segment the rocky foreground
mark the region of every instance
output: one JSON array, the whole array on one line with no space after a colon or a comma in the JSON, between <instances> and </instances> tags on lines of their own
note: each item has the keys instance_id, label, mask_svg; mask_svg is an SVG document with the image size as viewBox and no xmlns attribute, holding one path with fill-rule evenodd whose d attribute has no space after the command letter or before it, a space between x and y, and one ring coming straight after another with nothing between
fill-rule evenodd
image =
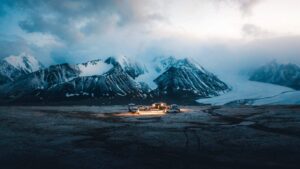
<instances>
[{"instance_id":1,"label":"rocky foreground","mask_svg":"<svg viewBox=\"0 0 300 169\"><path fill-rule=\"evenodd\" d=\"M32 169L61 169L65 168L80 169L111 169L120 168L124 169L171 168L180 168L184 169L193 168L197 169L202 168L266 168L298 168L300 164L300 106L223 107L199 106L183 107L183 113L177 114L146 114L134 115L126 112L126 106L111 106L95 107L75 106L73 107L0 107L0 160L1 168L9 169L13 168Z\"/></svg>"}]
</instances>

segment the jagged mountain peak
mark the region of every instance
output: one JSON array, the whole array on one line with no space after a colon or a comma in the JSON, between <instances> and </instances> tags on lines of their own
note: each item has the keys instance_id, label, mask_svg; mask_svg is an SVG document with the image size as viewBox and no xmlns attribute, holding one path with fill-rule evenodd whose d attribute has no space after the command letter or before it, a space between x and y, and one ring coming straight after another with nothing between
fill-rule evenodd
<instances>
[{"instance_id":1,"label":"jagged mountain peak","mask_svg":"<svg viewBox=\"0 0 300 169\"><path fill-rule=\"evenodd\" d=\"M111 64L115 65L117 64L123 67L124 66L128 65L131 62L129 58L124 55L119 55L117 56L111 56L106 59L105 62Z\"/></svg>"},{"instance_id":2,"label":"jagged mountain peak","mask_svg":"<svg viewBox=\"0 0 300 169\"><path fill-rule=\"evenodd\" d=\"M142 64L140 62L124 56L110 57L104 60L99 59L79 64L67 64L54 65L27 75L23 78L17 80L13 83L9 83L2 88L0 90L6 88L3 99L8 99L14 101L21 100L28 98L40 100L41 98L47 100L56 100L56 98L65 99L79 99L90 98L88 99L98 98L107 100L122 98L126 101L129 99L150 99L156 97L166 97L171 98L176 97L180 98L185 97L186 99L212 96L228 89L226 85L212 74L204 70L201 66L191 59L188 58L162 57L152 62L146 62ZM155 65L161 66L162 70L158 73L155 69ZM144 66L146 63L150 71Z\"/></svg>"},{"instance_id":3,"label":"jagged mountain peak","mask_svg":"<svg viewBox=\"0 0 300 169\"><path fill-rule=\"evenodd\" d=\"M182 60L174 66L172 66L154 80L157 85L158 86L156 90L160 95L164 95L168 97L178 98L193 99L198 97L204 97L217 96L220 92L224 92L230 88L227 85L216 77L216 76L209 72L203 71L193 64L187 64L186 60Z\"/></svg>"},{"instance_id":4,"label":"jagged mountain peak","mask_svg":"<svg viewBox=\"0 0 300 169\"><path fill-rule=\"evenodd\" d=\"M85 66L91 65L95 65L100 62L105 62L101 59L97 59L89 61L83 63L79 63Z\"/></svg>"},{"instance_id":5,"label":"jagged mountain peak","mask_svg":"<svg viewBox=\"0 0 300 169\"><path fill-rule=\"evenodd\" d=\"M181 68L201 68L202 70L202 67L191 60L192 59L186 58L182 58L184 59L179 59L172 65L171 65L172 67Z\"/></svg>"},{"instance_id":6,"label":"jagged mountain peak","mask_svg":"<svg viewBox=\"0 0 300 169\"><path fill-rule=\"evenodd\" d=\"M220 92L224 92L230 88L224 83L220 80L213 74L207 71L200 65L196 61L191 58L176 58L172 56L170 57L163 57L155 59L157 67L155 71L160 72L157 78L153 80L157 86L156 90L161 96L165 96L171 98L178 98L193 99L199 97L217 96Z\"/></svg>"},{"instance_id":7,"label":"jagged mountain peak","mask_svg":"<svg viewBox=\"0 0 300 169\"><path fill-rule=\"evenodd\" d=\"M167 56L169 57L160 56L162 57L157 57L153 59L153 61L155 69L156 72L160 73L165 71L171 67L182 68L191 68L198 69L206 73L210 73L207 71L193 59L188 57L184 58L177 58L173 56Z\"/></svg>"},{"instance_id":8,"label":"jagged mountain peak","mask_svg":"<svg viewBox=\"0 0 300 169\"><path fill-rule=\"evenodd\" d=\"M25 72L26 73L30 73L38 70L44 67L43 66L34 56L33 56L26 53L22 53L19 55L11 55L3 59L5 60L5 61L17 69L18 69Z\"/></svg>"},{"instance_id":9,"label":"jagged mountain peak","mask_svg":"<svg viewBox=\"0 0 300 169\"><path fill-rule=\"evenodd\" d=\"M113 66L113 65L106 62L101 59L96 59L98 60L94 60L79 64L77 64L78 67L80 71L80 76L86 76L101 75L105 73L110 70Z\"/></svg>"},{"instance_id":10,"label":"jagged mountain peak","mask_svg":"<svg viewBox=\"0 0 300 169\"><path fill-rule=\"evenodd\" d=\"M159 73L166 70L167 69L172 65L177 62L177 59L173 56L164 57L166 56L159 56L161 57L156 57L153 59L153 63L155 68L155 71Z\"/></svg>"},{"instance_id":11,"label":"jagged mountain peak","mask_svg":"<svg viewBox=\"0 0 300 169\"><path fill-rule=\"evenodd\" d=\"M105 63L114 65L115 66L119 66L125 70L131 77L135 79L136 78L141 75L147 73L148 71L145 65L139 62L127 57L123 55L119 55L121 56L112 56L108 57L105 61Z\"/></svg>"},{"instance_id":12,"label":"jagged mountain peak","mask_svg":"<svg viewBox=\"0 0 300 169\"><path fill-rule=\"evenodd\" d=\"M39 70L43 68L43 66L36 58L31 55L25 54L27 53L22 53L22 54L15 56L16 55L11 55L1 60L0 61L0 85L2 85L13 81L20 77L25 75Z\"/></svg>"},{"instance_id":13,"label":"jagged mountain peak","mask_svg":"<svg viewBox=\"0 0 300 169\"><path fill-rule=\"evenodd\" d=\"M113 66L119 65L120 65L120 64L114 56L112 56L108 57L105 61L105 63L115 65Z\"/></svg>"}]
</instances>

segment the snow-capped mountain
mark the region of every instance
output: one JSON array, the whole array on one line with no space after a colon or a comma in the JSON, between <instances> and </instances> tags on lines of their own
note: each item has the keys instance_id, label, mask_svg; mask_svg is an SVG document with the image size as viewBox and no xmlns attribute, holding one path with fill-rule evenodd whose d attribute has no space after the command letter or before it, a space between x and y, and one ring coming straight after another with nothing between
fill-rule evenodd
<instances>
[{"instance_id":1,"label":"snow-capped mountain","mask_svg":"<svg viewBox=\"0 0 300 169\"><path fill-rule=\"evenodd\" d=\"M14 81L16 79L22 76L39 70L43 68L43 65L34 57L30 55L23 53L17 56L12 55L7 57L0 61L1 66L0 69L0 85L3 84Z\"/></svg>"},{"instance_id":2,"label":"snow-capped mountain","mask_svg":"<svg viewBox=\"0 0 300 169\"><path fill-rule=\"evenodd\" d=\"M12 55L5 58L4 59L5 61L17 69L24 72L29 73L36 71L42 68L43 68L42 64L34 57L31 55L24 53L21 54L17 56Z\"/></svg>"},{"instance_id":3,"label":"snow-capped mountain","mask_svg":"<svg viewBox=\"0 0 300 169\"><path fill-rule=\"evenodd\" d=\"M14 82L6 84L0 87L0 95L7 99L16 100L20 99L36 97L40 92L45 90L49 88L64 82L69 81L79 76L80 72L77 66L73 65L65 64L62 64L58 65L54 65L47 68L22 76L22 78L16 79Z\"/></svg>"},{"instance_id":4,"label":"snow-capped mountain","mask_svg":"<svg viewBox=\"0 0 300 169\"><path fill-rule=\"evenodd\" d=\"M6 95L10 97L17 98L17 96L29 95L33 92L47 89L63 83L68 82L76 78L80 77L97 75L101 75L111 69L114 66L104 63L101 59L92 61L80 64L70 64L64 63L66 64L53 65L49 67L32 73L22 77L22 78L17 80L12 84L8 84L2 87L10 90L2 90L7 93ZM21 90L23 92L18 92Z\"/></svg>"},{"instance_id":5,"label":"snow-capped mountain","mask_svg":"<svg viewBox=\"0 0 300 169\"><path fill-rule=\"evenodd\" d=\"M101 75L78 77L72 80L55 86L56 87L49 88L44 97L67 98L80 98L84 97L101 98L105 98L111 100L122 97L135 98L139 98L141 99L146 98L148 93L147 88L136 82L134 80L131 76L129 76L123 68L119 66L115 66L107 72Z\"/></svg>"},{"instance_id":6,"label":"snow-capped mountain","mask_svg":"<svg viewBox=\"0 0 300 169\"><path fill-rule=\"evenodd\" d=\"M156 72L160 73L166 70L172 66L172 65L176 64L177 60L175 57L171 56L167 57L157 57L153 59L154 67Z\"/></svg>"},{"instance_id":7,"label":"snow-capped mountain","mask_svg":"<svg viewBox=\"0 0 300 169\"><path fill-rule=\"evenodd\" d=\"M216 77L216 76L209 72L199 65L193 63L188 59L180 59L176 60L172 60L168 65L164 64L166 71L164 72L154 80L158 87L156 90L161 96L173 97L178 98L197 98L202 97L217 96L220 92L224 92L230 88L227 85Z\"/></svg>"},{"instance_id":8,"label":"snow-capped mountain","mask_svg":"<svg viewBox=\"0 0 300 169\"><path fill-rule=\"evenodd\" d=\"M105 60L105 61L107 64L111 64L115 66L119 65L120 66L134 79L143 74L147 73L148 71L145 65L142 64L138 62L126 57L127 56L113 56L115 57L110 57Z\"/></svg>"},{"instance_id":9,"label":"snow-capped mountain","mask_svg":"<svg viewBox=\"0 0 300 169\"><path fill-rule=\"evenodd\" d=\"M137 82L132 78L125 68L128 68L129 63L122 66L118 63L113 64L102 60L95 60L80 64L63 64L50 66L49 68L44 69L34 72L15 81L14 83L10 83L0 88L0 94L5 96L5 98L17 101L25 98L29 98L32 100L40 100L49 99L53 100L58 98L63 99L67 99L79 97L103 98L105 97L110 99L120 97L141 98L145 98L150 91L146 84Z\"/></svg>"},{"instance_id":10,"label":"snow-capped mountain","mask_svg":"<svg viewBox=\"0 0 300 169\"><path fill-rule=\"evenodd\" d=\"M254 71L249 80L262 82L275 84L289 87L293 88L297 90L300 90L300 67L294 64L278 64L275 60L270 63L265 65Z\"/></svg>"},{"instance_id":11,"label":"snow-capped mountain","mask_svg":"<svg viewBox=\"0 0 300 169\"><path fill-rule=\"evenodd\" d=\"M160 57L156 57L149 62L147 64L147 72L137 77L136 80L140 82L144 82L148 84L153 90L157 88L158 87L154 80L159 76L170 68L170 67L175 66L179 63L180 65L180 61L178 63L178 60L182 60L173 56L166 57L164 56L158 56ZM196 65L198 69L205 71L203 68L194 61L190 59L187 60L189 60L194 63L195 63L195 67Z\"/></svg>"},{"instance_id":12,"label":"snow-capped mountain","mask_svg":"<svg viewBox=\"0 0 300 169\"><path fill-rule=\"evenodd\" d=\"M197 64L193 63L188 59L177 59L174 57L164 58L154 61L147 67L145 65L122 56L123 57L109 57L104 60L99 59L79 64L65 64L55 65L25 75L11 83L0 86L0 101L13 102L19 102L23 103L27 101L69 101L85 99L94 100L103 100L100 102L112 101L114 102L122 100L125 102L132 100L138 101L156 98L170 98L176 100L175 96L179 98L198 98L218 95L219 93L228 90L228 86L213 75ZM150 88L151 83L156 83L156 88ZM145 80L144 77L150 77Z\"/></svg>"}]
</instances>

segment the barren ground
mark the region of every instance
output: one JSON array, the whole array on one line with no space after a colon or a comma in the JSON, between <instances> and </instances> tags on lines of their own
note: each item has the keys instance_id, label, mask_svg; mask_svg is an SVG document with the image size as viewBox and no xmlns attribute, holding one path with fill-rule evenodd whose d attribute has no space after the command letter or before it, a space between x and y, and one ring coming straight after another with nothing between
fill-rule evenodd
<instances>
[{"instance_id":1,"label":"barren ground","mask_svg":"<svg viewBox=\"0 0 300 169\"><path fill-rule=\"evenodd\" d=\"M104 106L100 107L86 106L58 106L54 107L0 107L0 168L7 169L15 168L30 169L63 169L67 168L74 169L145 169L152 168L159 169L180 168L184 169L195 168L221 168L228 169L236 168L240 169L251 168L299 168L300 164L300 107L294 106L226 107L196 106L182 107L184 112L177 114L145 114L135 115L126 112L126 106Z\"/></svg>"}]
</instances>

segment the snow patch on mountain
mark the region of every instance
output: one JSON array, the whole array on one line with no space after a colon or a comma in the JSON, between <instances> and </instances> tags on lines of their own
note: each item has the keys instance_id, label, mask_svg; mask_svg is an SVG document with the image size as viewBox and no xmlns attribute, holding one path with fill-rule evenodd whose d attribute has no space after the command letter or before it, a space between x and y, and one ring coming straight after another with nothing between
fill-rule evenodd
<instances>
[{"instance_id":1,"label":"snow patch on mountain","mask_svg":"<svg viewBox=\"0 0 300 169\"><path fill-rule=\"evenodd\" d=\"M105 62L109 64L111 64L115 66L119 66L134 79L146 73L148 73L148 71L145 65L137 61L122 55L118 55L120 56L112 56L106 59Z\"/></svg>"},{"instance_id":2,"label":"snow patch on mountain","mask_svg":"<svg viewBox=\"0 0 300 169\"><path fill-rule=\"evenodd\" d=\"M17 56L12 55L5 58L4 59L4 60L17 69L18 69L27 73L30 73L38 70L42 68L43 67L41 63L34 57L31 55L24 53L21 54Z\"/></svg>"},{"instance_id":3,"label":"snow patch on mountain","mask_svg":"<svg viewBox=\"0 0 300 169\"><path fill-rule=\"evenodd\" d=\"M20 77L25 75L39 70L43 68L42 64L36 60L33 56L23 53L17 56L12 55L0 60L0 85L3 85L14 81Z\"/></svg>"},{"instance_id":4,"label":"snow patch on mountain","mask_svg":"<svg viewBox=\"0 0 300 169\"><path fill-rule=\"evenodd\" d=\"M155 68L155 71L159 73L163 72L169 68L176 63L178 59L172 56L167 57L161 56L163 57L158 57L154 58L151 66Z\"/></svg>"},{"instance_id":5,"label":"snow patch on mountain","mask_svg":"<svg viewBox=\"0 0 300 169\"><path fill-rule=\"evenodd\" d=\"M135 79L138 82L143 82L147 84L151 89L155 89L157 88L157 84L154 81L154 79L158 77L159 75L159 73L155 71L151 70L149 71L147 72L149 73L143 74L139 76Z\"/></svg>"},{"instance_id":6,"label":"snow patch on mountain","mask_svg":"<svg viewBox=\"0 0 300 169\"><path fill-rule=\"evenodd\" d=\"M158 76L169 68L177 62L177 58L176 58L172 56L167 57L163 56L159 56L161 57L155 57L154 59L147 63L146 64L148 68L148 71L145 73L141 75L136 78L136 81L140 82L144 82L153 90L157 88L157 84L154 81Z\"/></svg>"},{"instance_id":7,"label":"snow patch on mountain","mask_svg":"<svg viewBox=\"0 0 300 169\"><path fill-rule=\"evenodd\" d=\"M161 57L155 57L154 59L147 63L144 63L147 65L148 69L149 70L145 73L141 75L136 78L136 81L140 82L144 82L148 84L148 85L151 89L155 89L157 88L157 84L154 81L158 76L172 66L174 66L178 60L178 59L172 56L167 57L163 56L159 56Z\"/></svg>"},{"instance_id":8,"label":"snow patch on mountain","mask_svg":"<svg viewBox=\"0 0 300 169\"><path fill-rule=\"evenodd\" d=\"M112 64L108 64L101 60L93 60L95 61L90 61L85 63L79 64L78 65L80 71L80 75L78 76L86 76L101 75L105 73L110 70L113 66Z\"/></svg>"}]
</instances>

